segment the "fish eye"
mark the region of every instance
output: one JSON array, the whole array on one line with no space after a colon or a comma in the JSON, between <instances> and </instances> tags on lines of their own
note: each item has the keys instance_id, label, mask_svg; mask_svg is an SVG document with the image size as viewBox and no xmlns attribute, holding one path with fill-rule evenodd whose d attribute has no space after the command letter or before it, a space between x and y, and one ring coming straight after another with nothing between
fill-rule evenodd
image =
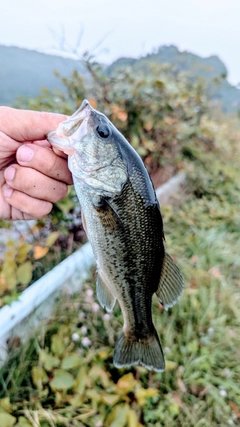
<instances>
[{"instance_id":1,"label":"fish eye","mask_svg":"<svg viewBox=\"0 0 240 427\"><path fill-rule=\"evenodd\" d=\"M98 134L101 138L105 138L106 140L110 134L110 130L107 125L99 125L96 129L96 130Z\"/></svg>"}]
</instances>

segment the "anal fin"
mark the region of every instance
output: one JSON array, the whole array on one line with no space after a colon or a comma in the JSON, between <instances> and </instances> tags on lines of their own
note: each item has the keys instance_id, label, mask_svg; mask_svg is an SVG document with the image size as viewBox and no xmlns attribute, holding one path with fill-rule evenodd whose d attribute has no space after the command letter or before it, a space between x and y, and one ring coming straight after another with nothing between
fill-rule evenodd
<instances>
[{"instance_id":1,"label":"anal fin","mask_svg":"<svg viewBox=\"0 0 240 427\"><path fill-rule=\"evenodd\" d=\"M183 291L184 285L184 281L181 273L179 269L170 256L166 251L164 256L161 274L159 286L157 290L156 294L159 300L163 305L166 310L171 307L177 303Z\"/></svg>"},{"instance_id":2,"label":"anal fin","mask_svg":"<svg viewBox=\"0 0 240 427\"><path fill-rule=\"evenodd\" d=\"M100 274L98 272L96 283L96 289L97 297L101 306L107 310L108 312L112 312L113 309L116 301L116 299L111 292L108 287L103 280Z\"/></svg>"}]
</instances>

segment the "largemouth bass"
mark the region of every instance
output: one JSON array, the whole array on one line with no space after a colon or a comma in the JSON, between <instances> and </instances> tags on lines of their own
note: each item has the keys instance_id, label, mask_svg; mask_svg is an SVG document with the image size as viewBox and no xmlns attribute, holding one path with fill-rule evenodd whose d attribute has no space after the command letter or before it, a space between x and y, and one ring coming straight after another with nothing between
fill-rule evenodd
<instances>
[{"instance_id":1,"label":"largemouth bass","mask_svg":"<svg viewBox=\"0 0 240 427\"><path fill-rule=\"evenodd\" d=\"M152 297L154 292L166 310L178 301L183 289L183 278L178 268L165 250L163 224L159 204L149 175L140 157L125 138L105 116L91 107L86 99L75 114L59 125L57 129L48 134L48 140L56 148L68 154L68 166L73 175L74 185L81 207L83 225L94 252L98 272L96 284L97 297L102 307L111 313L117 299L120 305L124 320L123 330L116 343L113 360L116 367L127 367L140 364L151 370L163 371L165 367L164 354L152 318Z\"/></svg>"}]
</instances>

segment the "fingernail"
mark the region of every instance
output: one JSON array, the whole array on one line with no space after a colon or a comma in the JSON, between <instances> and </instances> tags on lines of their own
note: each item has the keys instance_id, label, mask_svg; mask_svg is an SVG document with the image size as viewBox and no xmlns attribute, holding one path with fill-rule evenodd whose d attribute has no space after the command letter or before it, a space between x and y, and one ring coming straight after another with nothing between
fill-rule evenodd
<instances>
[{"instance_id":1,"label":"fingernail","mask_svg":"<svg viewBox=\"0 0 240 427\"><path fill-rule=\"evenodd\" d=\"M11 188L6 189L4 190L4 194L5 198L10 198L13 192L13 189Z\"/></svg>"},{"instance_id":2,"label":"fingernail","mask_svg":"<svg viewBox=\"0 0 240 427\"><path fill-rule=\"evenodd\" d=\"M23 162L27 162L31 161L34 155L34 152L29 146L23 145L18 149L17 154L17 160L19 160Z\"/></svg>"},{"instance_id":3,"label":"fingernail","mask_svg":"<svg viewBox=\"0 0 240 427\"><path fill-rule=\"evenodd\" d=\"M10 167L6 169L4 174L6 181L12 181L14 179L16 171L15 168L11 167Z\"/></svg>"}]
</instances>

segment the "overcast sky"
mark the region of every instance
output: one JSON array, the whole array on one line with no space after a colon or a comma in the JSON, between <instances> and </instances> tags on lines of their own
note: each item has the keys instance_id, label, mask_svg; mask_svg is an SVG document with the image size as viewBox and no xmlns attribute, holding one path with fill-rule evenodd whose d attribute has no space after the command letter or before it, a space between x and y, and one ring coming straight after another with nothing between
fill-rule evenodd
<instances>
[{"instance_id":1,"label":"overcast sky","mask_svg":"<svg viewBox=\"0 0 240 427\"><path fill-rule=\"evenodd\" d=\"M120 56L137 56L149 53L154 49L164 44L174 44L181 50L186 50L205 57L214 54L218 55L228 68L230 82L237 85L240 81L240 0L90 0L6 0L1 2L0 23L0 44L12 45L48 51L54 48L59 48L63 40L73 49L78 40L79 32L83 32L80 45L80 53L92 49L102 40L101 44L95 51L99 60L110 62Z\"/></svg>"}]
</instances>

